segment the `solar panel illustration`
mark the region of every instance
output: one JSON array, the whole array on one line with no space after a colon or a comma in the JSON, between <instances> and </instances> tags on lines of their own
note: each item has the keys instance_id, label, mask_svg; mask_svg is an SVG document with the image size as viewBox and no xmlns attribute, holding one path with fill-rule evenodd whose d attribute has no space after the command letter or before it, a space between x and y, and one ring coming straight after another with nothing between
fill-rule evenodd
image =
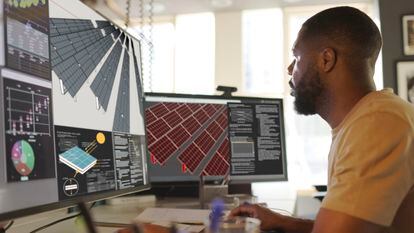
<instances>
[{"instance_id":1,"label":"solar panel illustration","mask_svg":"<svg viewBox=\"0 0 414 233\"><path fill-rule=\"evenodd\" d=\"M139 42L135 39L107 21L86 19L50 18L50 33L52 75L60 86L60 95L70 95L75 102L80 103L78 108L69 101L66 111L81 111L86 108L89 116L98 116L92 120L96 122L100 120L107 122L102 130L112 130L118 132L136 132L140 130L129 122L137 115L136 109L141 111L137 114L143 114L142 108L130 103L131 99L135 104L137 99L142 97L139 63ZM65 125L75 119L57 117L58 124ZM89 127L95 123L91 123L77 126ZM97 104L90 106L91 101Z\"/></svg>"},{"instance_id":2,"label":"solar panel illustration","mask_svg":"<svg viewBox=\"0 0 414 233\"><path fill-rule=\"evenodd\" d=\"M97 159L87 153L83 150L76 146L67 151L62 154L59 155L59 161L67 165L73 169L77 172L83 174L86 172L96 164L97 160Z\"/></svg>"},{"instance_id":3,"label":"solar panel illustration","mask_svg":"<svg viewBox=\"0 0 414 233\"><path fill-rule=\"evenodd\" d=\"M91 88L95 95L99 100L99 102L104 109L107 110L108 105L111 94L112 88L114 84L115 76L117 69L118 63L120 60L120 56L122 51L122 47L121 42L118 41L115 46L112 50L104 64L102 68L92 83Z\"/></svg>"},{"instance_id":4,"label":"solar panel illustration","mask_svg":"<svg viewBox=\"0 0 414 233\"><path fill-rule=\"evenodd\" d=\"M178 160L182 166L181 168L182 172L194 175L225 175L229 168L229 163L230 157L228 135L227 109L226 105L214 104L182 103L169 103L168 102L155 104L146 109L147 131L149 149L152 163L167 167L170 160Z\"/></svg>"},{"instance_id":5,"label":"solar panel illustration","mask_svg":"<svg viewBox=\"0 0 414 233\"><path fill-rule=\"evenodd\" d=\"M129 79L130 81L129 72L129 60L128 53L124 53L124 60L122 68L123 72L122 72L116 107L114 124L113 127L113 131L122 132L128 132L130 127L129 124L130 121L129 116L129 108L130 110L129 101Z\"/></svg>"},{"instance_id":6,"label":"solar panel illustration","mask_svg":"<svg viewBox=\"0 0 414 233\"><path fill-rule=\"evenodd\" d=\"M64 93L68 92L72 97L75 96L86 80L114 43L114 40L118 38L120 31L106 21L97 21L97 27L95 28L91 20L67 19L60 19L54 18L50 20L50 36L52 63L52 68L61 80L65 88Z\"/></svg>"}]
</instances>

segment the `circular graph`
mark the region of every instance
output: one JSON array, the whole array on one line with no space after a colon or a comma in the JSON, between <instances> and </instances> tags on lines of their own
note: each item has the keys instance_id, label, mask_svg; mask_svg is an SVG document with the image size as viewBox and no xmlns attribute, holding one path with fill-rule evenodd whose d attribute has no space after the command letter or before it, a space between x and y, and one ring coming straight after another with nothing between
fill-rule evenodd
<instances>
[{"instance_id":1,"label":"circular graph","mask_svg":"<svg viewBox=\"0 0 414 233\"><path fill-rule=\"evenodd\" d=\"M23 176L28 176L33 170L35 162L35 156L33 150L31 146L27 141L23 140L20 140L13 144L13 145L11 153L11 158L15 168L18 173Z\"/></svg>"},{"instance_id":2,"label":"circular graph","mask_svg":"<svg viewBox=\"0 0 414 233\"><path fill-rule=\"evenodd\" d=\"M68 178L64 183L63 186L63 190L65 195L68 196L74 196L78 193L79 189L79 184L77 180L72 178Z\"/></svg>"}]
</instances>

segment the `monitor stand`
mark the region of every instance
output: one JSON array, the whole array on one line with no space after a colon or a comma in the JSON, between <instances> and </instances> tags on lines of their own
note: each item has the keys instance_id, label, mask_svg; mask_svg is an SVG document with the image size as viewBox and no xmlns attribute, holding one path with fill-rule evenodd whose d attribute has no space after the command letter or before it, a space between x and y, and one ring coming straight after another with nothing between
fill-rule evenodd
<instances>
[{"instance_id":1,"label":"monitor stand","mask_svg":"<svg viewBox=\"0 0 414 233\"><path fill-rule=\"evenodd\" d=\"M252 188L251 183L247 183L249 184L229 184L228 189L228 193L231 194L241 194L252 195Z\"/></svg>"},{"instance_id":2,"label":"monitor stand","mask_svg":"<svg viewBox=\"0 0 414 233\"><path fill-rule=\"evenodd\" d=\"M205 180L204 176L200 176L199 181L199 196L200 206L203 210L209 208L209 204L211 203L213 199L221 197L228 195L228 185L223 182L224 183L217 183L207 184Z\"/></svg>"}]
</instances>

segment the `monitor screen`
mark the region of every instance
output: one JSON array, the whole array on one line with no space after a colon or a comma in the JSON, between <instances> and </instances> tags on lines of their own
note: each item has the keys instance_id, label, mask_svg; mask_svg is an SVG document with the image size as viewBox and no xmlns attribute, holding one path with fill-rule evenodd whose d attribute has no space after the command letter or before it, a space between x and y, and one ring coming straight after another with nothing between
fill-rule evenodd
<instances>
[{"instance_id":1,"label":"monitor screen","mask_svg":"<svg viewBox=\"0 0 414 233\"><path fill-rule=\"evenodd\" d=\"M247 183L257 181L264 181L287 180L286 159L283 116L283 99L254 98L242 97L227 97L200 95L189 95L154 93L146 93L145 102L145 112L148 143L150 180L154 182L165 182L198 181L200 176L208 178L221 178L229 173L231 183Z\"/></svg>"},{"instance_id":2,"label":"monitor screen","mask_svg":"<svg viewBox=\"0 0 414 233\"><path fill-rule=\"evenodd\" d=\"M95 12L79 1L42 0L36 1L18 1L4 1L4 41L5 67L1 68L0 105L0 136L1 153L0 174L0 220L13 218L45 210L70 206L82 201L92 201L148 189L149 183L147 164L142 85L140 78L140 46L139 41Z\"/></svg>"}]
</instances>

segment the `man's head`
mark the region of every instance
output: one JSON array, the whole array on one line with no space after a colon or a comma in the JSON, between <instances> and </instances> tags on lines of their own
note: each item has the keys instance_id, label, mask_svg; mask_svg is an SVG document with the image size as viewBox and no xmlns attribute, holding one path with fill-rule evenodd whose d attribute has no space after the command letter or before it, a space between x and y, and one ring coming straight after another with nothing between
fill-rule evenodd
<instances>
[{"instance_id":1,"label":"man's head","mask_svg":"<svg viewBox=\"0 0 414 233\"><path fill-rule=\"evenodd\" d=\"M382 45L382 41L380 33L374 22L364 13L357 9L350 7L337 7L325 10L311 17L303 24L293 48L294 60L287 70L292 77L290 84L292 88L292 93L295 97L295 108L298 113L308 115L317 113L326 101L328 101L328 92L331 88L341 86L338 84L351 85L362 89L372 85L372 77L375 63ZM341 77L348 76L346 80Z\"/></svg>"}]
</instances>

